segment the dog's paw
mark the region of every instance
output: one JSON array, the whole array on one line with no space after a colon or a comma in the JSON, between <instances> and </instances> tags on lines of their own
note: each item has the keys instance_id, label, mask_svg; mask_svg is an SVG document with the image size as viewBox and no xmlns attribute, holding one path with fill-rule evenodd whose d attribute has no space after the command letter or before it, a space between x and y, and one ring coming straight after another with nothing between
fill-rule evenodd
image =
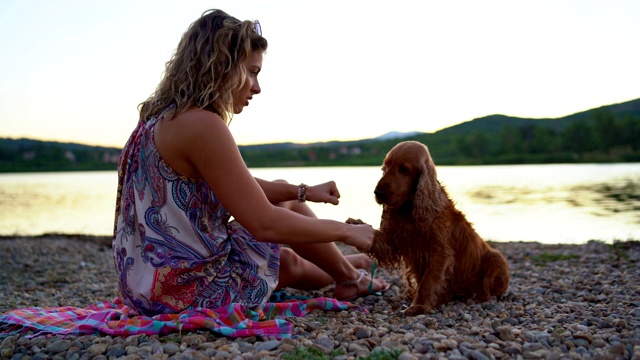
<instances>
[{"instance_id":1,"label":"dog's paw","mask_svg":"<svg viewBox=\"0 0 640 360\"><path fill-rule=\"evenodd\" d=\"M420 305L410 305L403 313L407 316L415 316L427 313L429 309L429 307Z\"/></svg>"},{"instance_id":2,"label":"dog's paw","mask_svg":"<svg viewBox=\"0 0 640 360\"><path fill-rule=\"evenodd\" d=\"M471 298L477 303L481 303L489 301L491 299L491 295L487 292L482 292L484 293L477 293Z\"/></svg>"},{"instance_id":3,"label":"dog's paw","mask_svg":"<svg viewBox=\"0 0 640 360\"><path fill-rule=\"evenodd\" d=\"M366 224L365 222L360 219L358 219L348 218L346 221L347 224Z\"/></svg>"}]
</instances>

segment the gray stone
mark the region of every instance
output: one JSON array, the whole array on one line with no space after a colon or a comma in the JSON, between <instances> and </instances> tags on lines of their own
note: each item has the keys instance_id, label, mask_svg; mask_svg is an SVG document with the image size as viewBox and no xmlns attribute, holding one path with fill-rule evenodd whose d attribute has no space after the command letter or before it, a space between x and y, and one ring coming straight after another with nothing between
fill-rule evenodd
<instances>
[{"instance_id":1,"label":"gray stone","mask_svg":"<svg viewBox=\"0 0 640 360\"><path fill-rule=\"evenodd\" d=\"M48 345L46 351L49 353L54 354L66 351L71 347L71 341L67 340L58 340Z\"/></svg>"},{"instance_id":2,"label":"gray stone","mask_svg":"<svg viewBox=\"0 0 640 360\"><path fill-rule=\"evenodd\" d=\"M270 351L274 350L279 346L280 342L276 340L271 340L255 345L255 349L258 351Z\"/></svg>"}]
</instances>

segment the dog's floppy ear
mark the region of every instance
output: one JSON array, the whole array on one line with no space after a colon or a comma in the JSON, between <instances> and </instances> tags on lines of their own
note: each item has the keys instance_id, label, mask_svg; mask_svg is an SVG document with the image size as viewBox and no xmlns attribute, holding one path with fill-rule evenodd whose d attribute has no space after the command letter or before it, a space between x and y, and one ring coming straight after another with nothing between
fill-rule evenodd
<instances>
[{"instance_id":1,"label":"dog's floppy ear","mask_svg":"<svg viewBox=\"0 0 640 360\"><path fill-rule=\"evenodd\" d=\"M435 165L430 155L428 150L425 145L426 153L421 165L414 201L413 216L416 224L428 226L433 220L439 212L443 211L444 205L444 197L441 190L441 187L437 179L437 175Z\"/></svg>"}]
</instances>

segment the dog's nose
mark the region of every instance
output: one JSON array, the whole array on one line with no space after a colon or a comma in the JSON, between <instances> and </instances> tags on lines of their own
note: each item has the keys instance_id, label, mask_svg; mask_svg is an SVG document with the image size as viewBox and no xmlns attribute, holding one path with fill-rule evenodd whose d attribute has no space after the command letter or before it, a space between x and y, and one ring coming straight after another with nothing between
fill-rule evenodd
<instances>
[{"instance_id":1,"label":"dog's nose","mask_svg":"<svg viewBox=\"0 0 640 360\"><path fill-rule=\"evenodd\" d=\"M383 199L384 197L384 190L377 188L374 190L374 194L376 198L377 199Z\"/></svg>"}]
</instances>

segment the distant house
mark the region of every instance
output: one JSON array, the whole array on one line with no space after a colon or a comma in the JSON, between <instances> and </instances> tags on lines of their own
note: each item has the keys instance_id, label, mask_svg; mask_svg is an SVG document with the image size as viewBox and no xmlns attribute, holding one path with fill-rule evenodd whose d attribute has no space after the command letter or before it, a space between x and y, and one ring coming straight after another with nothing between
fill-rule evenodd
<instances>
[{"instance_id":1,"label":"distant house","mask_svg":"<svg viewBox=\"0 0 640 360\"><path fill-rule=\"evenodd\" d=\"M36 154L36 152L34 151L27 151L22 153L22 158L25 160L32 160L35 158Z\"/></svg>"},{"instance_id":2,"label":"distant house","mask_svg":"<svg viewBox=\"0 0 640 360\"><path fill-rule=\"evenodd\" d=\"M119 161L119 155L118 153L108 152L104 152L102 158L102 162L105 163L118 163Z\"/></svg>"},{"instance_id":3,"label":"distant house","mask_svg":"<svg viewBox=\"0 0 640 360\"><path fill-rule=\"evenodd\" d=\"M66 150L64 153L64 158L71 162L76 162L76 157L74 153L70 150Z\"/></svg>"}]
</instances>

